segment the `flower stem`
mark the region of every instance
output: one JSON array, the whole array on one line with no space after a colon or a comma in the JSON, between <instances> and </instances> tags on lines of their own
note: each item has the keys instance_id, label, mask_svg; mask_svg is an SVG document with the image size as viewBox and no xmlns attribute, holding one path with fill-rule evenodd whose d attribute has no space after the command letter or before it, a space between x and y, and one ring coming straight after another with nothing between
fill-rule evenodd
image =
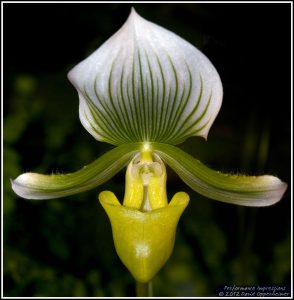
<instances>
[{"instance_id":1,"label":"flower stem","mask_svg":"<svg viewBox=\"0 0 294 300\"><path fill-rule=\"evenodd\" d=\"M153 293L152 282L150 281L146 283L136 282L136 296L139 297L152 297Z\"/></svg>"}]
</instances>

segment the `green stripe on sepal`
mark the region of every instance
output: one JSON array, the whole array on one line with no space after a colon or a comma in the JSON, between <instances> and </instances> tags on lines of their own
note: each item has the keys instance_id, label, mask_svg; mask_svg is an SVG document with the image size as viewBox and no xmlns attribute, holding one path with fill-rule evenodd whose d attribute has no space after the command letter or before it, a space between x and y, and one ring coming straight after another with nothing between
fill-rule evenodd
<instances>
[{"instance_id":1,"label":"green stripe on sepal","mask_svg":"<svg viewBox=\"0 0 294 300\"><path fill-rule=\"evenodd\" d=\"M234 175L226 174L210 169L199 161L181 150L180 149L170 145L158 143L151 143L154 150L163 160L167 164L171 167L188 186L202 195L219 201L246 206L266 206L271 205L279 201L287 188L287 184L283 182L278 178L270 175L256 176Z\"/></svg>"},{"instance_id":2,"label":"green stripe on sepal","mask_svg":"<svg viewBox=\"0 0 294 300\"><path fill-rule=\"evenodd\" d=\"M79 112L81 122L88 132L98 140L117 145L136 142L156 142L172 144L178 144L189 137L196 136L207 137L210 128L219 111L222 101L222 83L216 70L208 58L195 47L177 35L140 17L133 9L129 18L119 31L110 38L98 49L69 72L68 77L78 91L80 101Z\"/></svg>"},{"instance_id":3,"label":"green stripe on sepal","mask_svg":"<svg viewBox=\"0 0 294 300\"><path fill-rule=\"evenodd\" d=\"M111 150L93 162L74 173L45 175L34 173L25 173L19 176L15 180L11 180L12 188L18 196L28 199L49 199L62 197L71 195L92 189L106 182L128 164L133 155L139 151L142 146L140 143L122 145Z\"/></svg>"}]
</instances>

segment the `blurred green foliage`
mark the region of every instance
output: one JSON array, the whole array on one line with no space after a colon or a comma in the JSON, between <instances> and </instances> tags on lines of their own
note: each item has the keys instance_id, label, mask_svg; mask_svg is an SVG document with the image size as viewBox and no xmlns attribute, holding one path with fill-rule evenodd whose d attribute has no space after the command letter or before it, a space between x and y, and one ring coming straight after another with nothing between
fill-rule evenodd
<instances>
[{"instance_id":1,"label":"blurred green foliage","mask_svg":"<svg viewBox=\"0 0 294 300\"><path fill-rule=\"evenodd\" d=\"M74 171L89 163L112 147L94 140L83 128L78 117L78 96L66 77L66 73L110 36L122 25L130 10L130 4L4 4L4 63L4 137L3 204L4 296L23 297L134 296L135 290L133 280L114 252L109 221L97 201L99 191L110 189L122 199L124 191L124 172L120 173L107 183L95 190L68 198L45 201L31 201L18 198L12 191L9 180L26 171L49 173ZM213 62L222 77L225 92L223 106L206 142L198 138L191 138L180 147L215 169L252 174L272 173L290 184L290 54L290 15L288 5L245 4L134 4L137 11L144 17L172 30L203 50ZM290 285L291 258L290 217L290 185L282 202L267 208L248 208L229 205L206 199L192 191L168 168L168 190L170 196L181 190L188 192L191 198L190 204L180 221L173 256L153 281L155 296L215 296L218 288L224 285Z\"/></svg>"}]
</instances>

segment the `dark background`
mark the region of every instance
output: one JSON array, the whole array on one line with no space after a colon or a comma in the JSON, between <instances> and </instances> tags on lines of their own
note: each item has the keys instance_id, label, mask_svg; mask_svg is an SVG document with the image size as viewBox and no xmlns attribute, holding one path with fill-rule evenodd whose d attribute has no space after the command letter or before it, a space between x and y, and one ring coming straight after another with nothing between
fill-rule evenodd
<instances>
[{"instance_id":1,"label":"dark background","mask_svg":"<svg viewBox=\"0 0 294 300\"><path fill-rule=\"evenodd\" d=\"M291 122L291 77L290 4L56 4L3 4L4 43L4 176L3 180L4 248L4 296L51 296L135 296L133 279L116 255L112 241L110 225L106 215L97 200L98 192L108 189L114 191L121 200L124 190L124 172L120 173L107 183L95 190L66 198L46 201L32 201L19 198L11 190L9 180L26 171L47 173L76 171L113 147L94 140L81 125L78 116L78 96L66 77L70 69L96 49L122 26L132 6L145 18L175 32L203 51L213 63L221 76L224 88L224 98L222 107L206 141L195 136L179 146L211 167L226 172L253 174L273 174L290 184ZM154 296L215 296L222 285L290 285L290 220L290 186L280 203L266 208L245 208L209 200L192 191L168 168L168 188L169 196L178 191L187 191L192 199L180 221L173 255L154 280Z\"/></svg>"}]
</instances>

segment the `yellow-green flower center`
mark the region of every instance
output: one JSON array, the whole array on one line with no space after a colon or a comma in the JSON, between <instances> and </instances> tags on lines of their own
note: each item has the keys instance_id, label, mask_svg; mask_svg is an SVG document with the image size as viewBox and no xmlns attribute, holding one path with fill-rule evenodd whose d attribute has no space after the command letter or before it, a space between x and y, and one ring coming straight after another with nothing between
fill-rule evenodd
<instances>
[{"instance_id":1,"label":"yellow-green flower center","mask_svg":"<svg viewBox=\"0 0 294 300\"><path fill-rule=\"evenodd\" d=\"M106 191L100 193L99 199L110 219L111 223L115 247L119 257L138 282L147 282L152 279L169 258L173 249L177 224L181 215L188 204L189 200L189 196L183 192L177 193L168 204L166 193L166 168L159 156L153 153L150 147L144 146L140 153L135 156L129 164L126 173L126 187L124 200L122 206L112 192Z\"/></svg>"}]
</instances>

